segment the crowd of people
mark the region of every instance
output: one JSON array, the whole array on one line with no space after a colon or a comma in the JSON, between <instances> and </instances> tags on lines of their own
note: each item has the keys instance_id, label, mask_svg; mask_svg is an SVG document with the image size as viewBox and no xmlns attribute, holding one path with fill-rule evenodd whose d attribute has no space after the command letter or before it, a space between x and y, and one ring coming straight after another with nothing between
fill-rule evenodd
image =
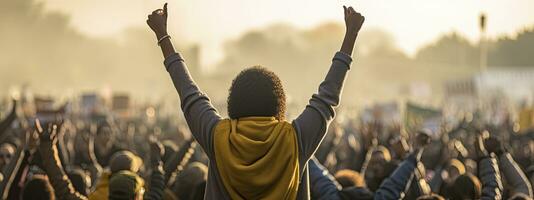
<instances>
[{"instance_id":1,"label":"crowd of people","mask_svg":"<svg viewBox=\"0 0 534 200\"><path fill-rule=\"evenodd\" d=\"M149 122L143 117L121 118L108 112L85 115L67 111L62 107L55 110L40 111L31 115L20 113L21 102L13 100L11 111L0 121L0 195L2 199L108 199L112 200L137 199L195 200L200 199L409 199L507 199L520 200L533 198L534 166L534 131L525 130L517 134L513 122L507 121L497 126L485 124L476 119L459 119L455 127L443 128L438 134L426 129L406 131L398 124L387 124L378 120L368 123L353 119L337 122L335 117L344 81L350 68L352 51L359 31L366 19L351 7L344 7L346 34L339 52L335 53L327 75L300 115L290 122L286 120L286 99L282 85L277 75L263 67L254 67L243 70L233 81L228 98L228 119L222 118L209 99L198 87L189 74L183 58L174 49L167 31L167 4L163 8L156 10L148 16L147 23L154 32L165 59L164 64L176 88L185 120L176 125L177 119L161 117Z\"/></svg>"}]
</instances>

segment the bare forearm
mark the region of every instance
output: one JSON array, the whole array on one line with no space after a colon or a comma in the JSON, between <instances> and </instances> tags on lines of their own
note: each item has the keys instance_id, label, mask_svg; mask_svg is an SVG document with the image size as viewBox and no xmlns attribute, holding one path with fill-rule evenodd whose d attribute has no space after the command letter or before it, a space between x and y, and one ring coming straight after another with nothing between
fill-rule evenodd
<instances>
[{"instance_id":1,"label":"bare forearm","mask_svg":"<svg viewBox=\"0 0 534 200\"><path fill-rule=\"evenodd\" d=\"M170 37L167 38L161 41L159 45L160 45L161 50L164 57L165 58L166 58L171 55L175 53L177 53L176 52L171 41ZM159 37L158 35L158 38L162 38L164 36Z\"/></svg>"},{"instance_id":2,"label":"bare forearm","mask_svg":"<svg viewBox=\"0 0 534 200\"><path fill-rule=\"evenodd\" d=\"M357 33L353 33L348 31L345 35L340 51L350 56L352 56L353 48L354 50L355 41L357 37L358 34Z\"/></svg>"}]
</instances>

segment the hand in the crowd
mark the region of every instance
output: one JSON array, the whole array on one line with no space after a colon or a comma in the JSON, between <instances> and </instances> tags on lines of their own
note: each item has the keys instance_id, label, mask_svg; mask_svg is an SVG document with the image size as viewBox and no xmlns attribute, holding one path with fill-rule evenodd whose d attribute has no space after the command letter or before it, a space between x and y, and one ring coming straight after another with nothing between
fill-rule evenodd
<instances>
[{"instance_id":1,"label":"hand in the crowd","mask_svg":"<svg viewBox=\"0 0 534 200\"><path fill-rule=\"evenodd\" d=\"M40 123L41 122L37 119L36 118L35 123L36 130L39 135L40 141L40 148L45 147L49 148L56 145L58 141L57 136L58 128L59 130L58 125L53 124L49 124L45 127L43 128Z\"/></svg>"},{"instance_id":2,"label":"hand in the crowd","mask_svg":"<svg viewBox=\"0 0 534 200\"><path fill-rule=\"evenodd\" d=\"M419 132L416 137L414 143L414 150L420 150L427 146L427 145L431 143L431 139L429 135L428 134L423 132Z\"/></svg>"},{"instance_id":3,"label":"hand in the crowd","mask_svg":"<svg viewBox=\"0 0 534 200\"><path fill-rule=\"evenodd\" d=\"M39 134L37 130L28 130L27 132L26 130L25 141L24 147L31 152L34 152L37 148L39 144Z\"/></svg>"},{"instance_id":4,"label":"hand in the crowd","mask_svg":"<svg viewBox=\"0 0 534 200\"><path fill-rule=\"evenodd\" d=\"M167 3L165 3L163 7L163 9L158 9L152 12L148 17L147 21L146 21L148 25L154 32L158 38L158 39L166 35L167 35L167 15L168 17L167 10Z\"/></svg>"},{"instance_id":5,"label":"hand in the crowd","mask_svg":"<svg viewBox=\"0 0 534 200\"><path fill-rule=\"evenodd\" d=\"M157 166L161 164L162 157L165 152L165 150L163 146L154 135L149 137L150 148L150 152L151 166L153 167Z\"/></svg>"},{"instance_id":6,"label":"hand in the crowd","mask_svg":"<svg viewBox=\"0 0 534 200\"><path fill-rule=\"evenodd\" d=\"M484 139L484 144L486 148L489 153L494 153L498 155L502 154L504 151L504 149L501 142L498 138L494 137L490 137L485 140Z\"/></svg>"},{"instance_id":7,"label":"hand in the crowd","mask_svg":"<svg viewBox=\"0 0 534 200\"><path fill-rule=\"evenodd\" d=\"M400 135L391 145L391 146L396 155L397 155L401 158L403 158L409 153L410 149L408 144L405 138L401 136Z\"/></svg>"},{"instance_id":8,"label":"hand in the crowd","mask_svg":"<svg viewBox=\"0 0 534 200\"><path fill-rule=\"evenodd\" d=\"M481 160L481 159L489 156L489 154L485 147L484 143L484 139L483 139L482 135L477 135L474 145L475 149L475 156L477 160Z\"/></svg>"},{"instance_id":9,"label":"hand in the crowd","mask_svg":"<svg viewBox=\"0 0 534 200\"><path fill-rule=\"evenodd\" d=\"M346 29L347 33L353 34L357 34L360 30L366 18L359 13L355 11L353 7L349 7L343 6L344 10L344 14L345 18Z\"/></svg>"},{"instance_id":10,"label":"hand in the crowd","mask_svg":"<svg viewBox=\"0 0 534 200\"><path fill-rule=\"evenodd\" d=\"M16 99L12 99L12 111L13 113L16 109L18 102Z\"/></svg>"}]
</instances>

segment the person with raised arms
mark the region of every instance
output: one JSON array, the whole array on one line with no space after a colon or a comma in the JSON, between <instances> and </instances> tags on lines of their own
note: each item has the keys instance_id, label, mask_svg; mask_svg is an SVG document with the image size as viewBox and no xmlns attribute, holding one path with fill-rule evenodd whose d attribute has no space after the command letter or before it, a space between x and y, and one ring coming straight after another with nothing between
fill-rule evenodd
<instances>
[{"instance_id":1,"label":"person with raised arms","mask_svg":"<svg viewBox=\"0 0 534 200\"><path fill-rule=\"evenodd\" d=\"M352 7L343 7L345 19L346 31L340 50L335 53L329 70L324 80L319 86L318 92L312 96L307 106L297 118L290 122L285 119L286 97L281 81L276 74L264 67L258 66L248 68L240 72L232 82L227 101L229 119L223 119L212 105L209 99L194 82L182 56L176 52L167 31L168 12L166 3L163 8L155 10L148 16L147 23L156 35L156 40L163 53L165 68L170 75L181 101L181 107L192 134L209 158L208 178L204 199L309 199L309 189L307 163L323 140L329 125L335 115L335 109L339 104L343 85L351 64L354 45L365 18Z\"/></svg>"}]
</instances>

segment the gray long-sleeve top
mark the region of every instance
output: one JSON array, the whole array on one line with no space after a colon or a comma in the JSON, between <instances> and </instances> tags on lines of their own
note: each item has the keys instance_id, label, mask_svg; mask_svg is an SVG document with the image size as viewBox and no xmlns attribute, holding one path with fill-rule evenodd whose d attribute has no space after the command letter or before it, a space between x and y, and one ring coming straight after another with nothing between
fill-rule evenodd
<instances>
[{"instance_id":1,"label":"gray long-sleeve top","mask_svg":"<svg viewBox=\"0 0 534 200\"><path fill-rule=\"evenodd\" d=\"M333 119L335 115L334 109L339 103L344 81L352 61L351 57L341 52L337 52L334 57L330 68L324 81L320 84L318 93L314 94L304 110L292 123L296 131L299 148L299 170L301 173L302 181L299 187L298 199L309 199L309 193L307 163L325 136L329 124ZM206 153L210 161L208 171L208 178L205 195L204 199L230 199L223 184L217 169L214 156L213 141L213 134L214 128L222 118L211 104L209 99L199 88L195 83L189 73L183 58L177 53L167 57L164 62L166 68L169 73L180 98L182 110L188 125L194 137Z\"/></svg>"}]
</instances>

